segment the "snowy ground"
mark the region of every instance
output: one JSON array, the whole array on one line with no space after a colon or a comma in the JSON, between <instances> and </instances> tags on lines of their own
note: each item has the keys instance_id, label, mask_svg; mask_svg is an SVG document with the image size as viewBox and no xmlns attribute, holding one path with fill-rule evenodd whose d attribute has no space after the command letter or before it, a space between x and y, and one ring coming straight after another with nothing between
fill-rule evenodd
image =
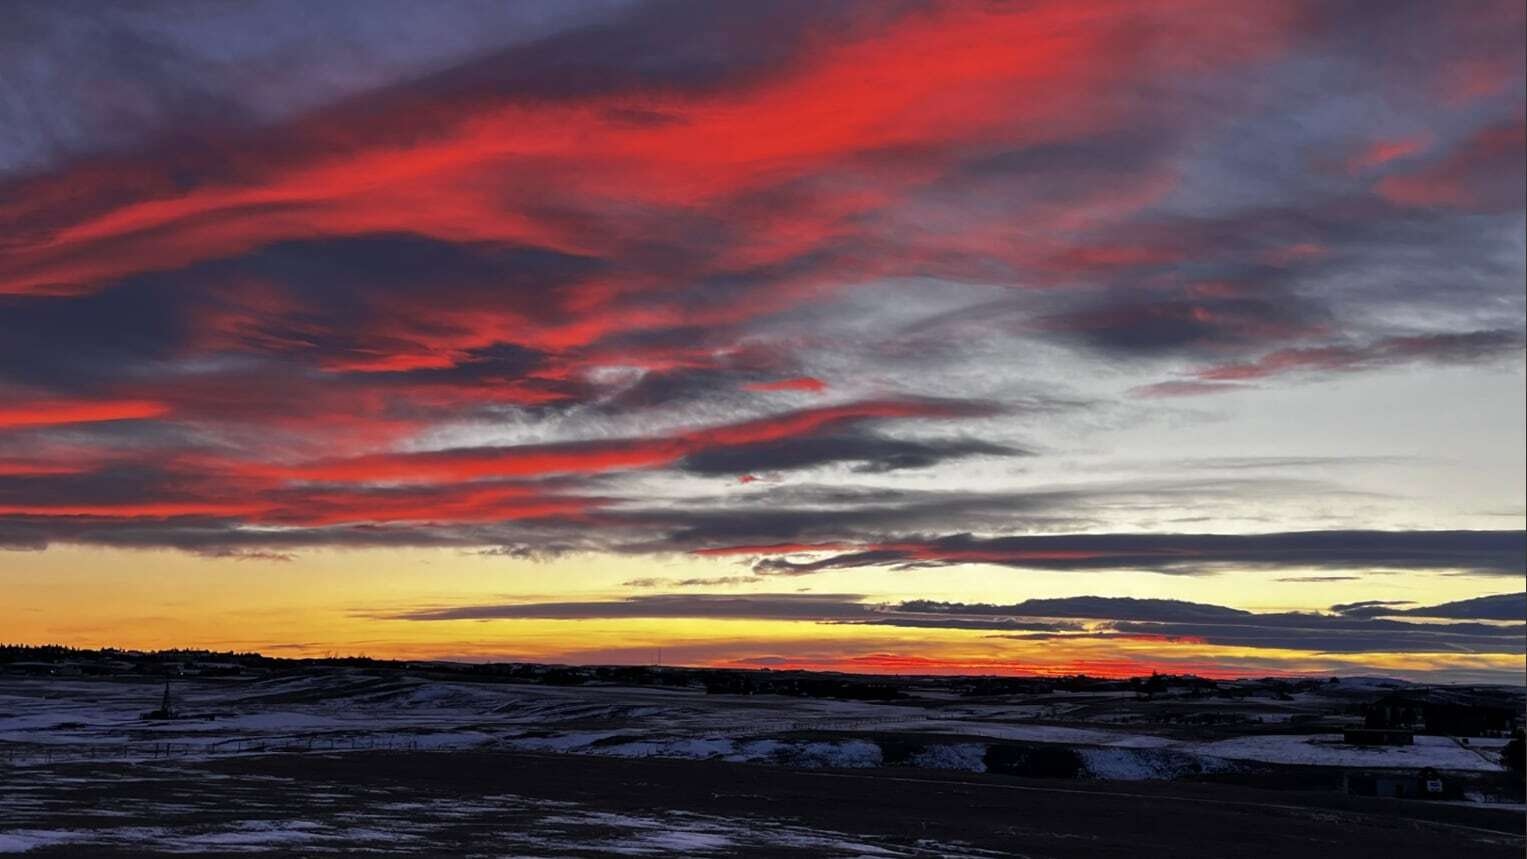
<instances>
[{"instance_id":1,"label":"snowy ground","mask_svg":"<svg viewBox=\"0 0 1527 859\"><path fill-rule=\"evenodd\" d=\"M898 844L766 818L739 819L680 811L657 813L614 812L576 803L497 792L472 796L430 795L392 784L361 784L241 774L237 777L201 770L202 760L152 762L124 778L119 771L85 771L71 778L22 769L14 781L0 780L5 790L4 808L0 810L0 854L59 848L69 855L92 855L111 849L171 853L232 853L438 855L459 846L498 856L614 855L619 856L731 856L740 854L852 857L982 856L987 852L957 844L937 842ZM74 789L94 786L110 790L110 801L81 804Z\"/></svg>"},{"instance_id":2,"label":"snowy ground","mask_svg":"<svg viewBox=\"0 0 1527 859\"><path fill-rule=\"evenodd\" d=\"M1235 760L1247 760L1286 764L1372 768L1394 768L1410 770L1429 767L1441 770L1494 772L1503 770L1498 761L1498 752L1461 744L1452 738L1432 736L1416 736L1414 745L1369 747L1344 745L1341 735L1275 735L1241 737L1199 745L1197 751L1203 755Z\"/></svg>"},{"instance_id":3,"label":"snowy ground","mask_svg":"<svg viewBox=\"0 0 1527 859\"><path fill-rule=\"evenodd\" d=\"M1415 746L1373 749L1344 746L1328 727L1351 702L1304 693L1280 700L1139 702L1131 695L1047 696L1037 701L930 696L883 703L706 694L698 689L458 682L387 671L323 669L252 678L184 679L171 684L178 718L155 722L142 716L159 705L164 683L141 678L0 678L0 853L29 852L42 856L135 855L134 851L225 854L245 852L513 856L981 856L1015 832L1044 832L1051 820L1008 815L1009 793L972 807L947 785L1003 785L991 776L1055 775L1002 768L1029 755L1074 763L1077 780L1052 780L1061 799L1095 789L1127 807L1139 801L1114 793L1133 781L1146 797L1203 788L1215 802L1224 786L1194 783L1206 773L1223 773L1247 786L1267 767L1421 768L1468 774L1472 786L1497 770L1500 741L1418 737ZM908 787L911 821L919 819L924 801L944 802L947 827L939 833L885 831L894 818L838 819L834 803L858 806L866 792L928 778L943 779L937 788ZM1177 716L1229 709L1245 717L1232 728L1186 727ZM826 800L796 796L807 773L830 787L839 778L863 780ZM979 806L992 814L983 848L968 844L962 817ZM1057 855L1088 832L1091 813L1078 806L1073 827L1053 837ZM610 772L632 779L620 793L588 794ZM1247 817L1226 817L1224 833L1232 846ZM744 771L761 785L744 794L730 785ZM1293 733L1292 726L1323 721L1322 733ZM691 789L695 772L716 780L716 787ZM477 767L474 784L464 789L460 767ZM1487 792L1468 805L1477 810L1500 798ZM684 800L631 804L648 794ZM1331 839L1347 838L1347 828L1332 825ZM1153 718L1153 705L1170 711L1171 718Z\"/></svg>"},{"instance_id":4,"label":"snowy ground","mask_svg":"<svg viewBox=\"0 0 1527 859\"><path fill-rule=\"evenodd\" d=\"M694 760L477 751L388 752L350 753L198 755L133 762L57 762L0 766L0 853L21 851L37 859L86 856L101 859L166 855L398 855L504 857L685 856L743 859L778 857L1022 857L1056 859L1147 856L1212 859L1228 856L1382 855L1395 859L1461 852L1483 859L1521 856L1520 811L1469 803L1398 803L1323 792L1269 792L1240 785L1164 781L1138 785L1057 779L1019 779L925 769L801 769ZM1161 754L1155 750L1099 749L1115 765L1126 752Z\"/></svg>"},{"instance_id":5,"label":"snowy ground","mask_svg":"<svg viewBox=\"0 0 1527 859\"><path fill-rule=\"evenodd\" d=\"M360 671L312 671L263 678L176 681L171 688L182 718L155 723L141 717L157 705L163 685L140 679L0 679L0 763L64 760L139 760L178 756L369 750L455 750L476 748L636 757L708 758L795 766L872 767L886 763L874 736L916 735L925 747L906 764L981 771L983 750L992 743L1057 744L1077 749L1088 775L1110 779L1172 778L1186 771L1219 770L1238 762L1345 767L1499 771L1498 741L1476 740L1466 746L1448 737L1418 737L1414 747L1359 748L1343 745L1336 733L1257 733L1290 730L1290 716L1318 712L1321 700L1268 701L1265 716L1246 734L1217 739L1159 727L1147 730L1119 717L1122 711L1138 720L1140 703L1125 698L1112 711L1092 697L1088 714L1077 714L1074 705L924 701L873 703L760 696L708 695L692 689L463 683Z\"/></svg>"}]
</instances>

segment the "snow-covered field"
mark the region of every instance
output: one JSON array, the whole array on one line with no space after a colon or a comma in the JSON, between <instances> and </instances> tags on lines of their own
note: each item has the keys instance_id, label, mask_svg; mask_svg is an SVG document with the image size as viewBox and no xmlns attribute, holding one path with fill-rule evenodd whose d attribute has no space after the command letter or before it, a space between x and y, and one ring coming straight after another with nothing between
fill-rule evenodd
<instances>
[{"instance_id":1,"label":"snow-covered field","mask_svg":"<svg viewBox=\"0 0 1527 859\"><path fill-rule=\"evenodd\" d=\"M960 823L933 839L925 829L891 835L881 821L811 817L836 799L798 800L782 780L803 779L865 792L889 783L917 785L914 810L959 785L1012 783L964 774L987 772L1137 783L1144 795L1202 786L1160 784L1216 772L1244 781L1285 766L1413 770L1428 766L1459 775L1465 787L1485 790L1470 807L1499 800L1486 776L1499 769L1500 741L1420 737L1409 747L1360 748L1343 745L1332 729L1352 701L1309 692L1275 698L1137 700L1132 694L968 699L939 694L879 703L758 695L709 695L695 688L465 682L405 672L330 668L253 677L176 679L171 685L175 719L144 719L160 703L164 682L141 678L0 678L0 852L70 856L128 852L573 856L983 856ZM1122 787L1061 782L1056 791L1085 804L1078 787L1133 803ZM998 815L1000 830L983 844L1005 844L1009 827L1035 827L1042 821ZM626 780L619 791L590 795L611 772ZM710 773L715 785L685 792L696 773ZM956 798L943 812L961 821L970 808ZM701 760L767 765L743 768L687 763ZM1321 733L1290 733L1295 724L1325 724ZM746 792L733 786L740 777L757 783ZM986 803L1004 809L1016 794Z\"/></svg>"},{"instance_id":2,"label":"snow-covered field","mask_svg":"<svg viewBox=\"0 0 1527 859\"><path fill-rule=\"evenodd\" d=\"M1223 770L1241 762L1313 766L1498 771L1498 743L1482 739L1467 746L1447 737L1418 737L1413 747L1360 748L1343 745L1336 733L1254 733L1214 739L1166 729L1140 730L1087 697L1092 716L1082 718L1067 702L977 704L934 699L876 703L767 696L708 695L698 689L448 682L396 673L333 670L297 672L257 679L175 680L171 690L180 718L158 722L141 718L158 705L163 685L146 679L0 679L0 763L64 760L140 760L179 756L341 751L489 749L634 757L708 758L807 767L875 767L887 763L876 737L915 734L920 744L902 764L982 771L985 749L994 743L1062 745L1076 750L1086 775L1108 779L1174 778L1186 772ZM1320 700L1267 703L1272 718L1251 723L1287 731L1293 709L1316 710Z\"/></svg>"},{"instance_id":3,"label":"snow-covered field","mask_svg":"<svg viewBox=\"0 0 1527 859\"><path fill-rule=\"evenodd\" d=\"M1463 745L1451 738L1432 736L1417 736L1412 746L1354 746L1343 744L1341 735L1272 735L1240 737L1203 744L1196 749L1202 755L1234 760L1248 760L1284 764L1373 768L1395 768L1411 770L1427 767L1458 771L1501 771L1497 752Z\"/></svg>"},{"instance_id":4,"label":"snow-covered field","mask_svg":"<svg viewBox=\"0 0 1527 859\"><path fill-rule=\"evenodd\" d=\"M613 812L578 803L499 793L471 797L421 795L405 788L242 775L236 779L198 769L198 760L180 760L149 763L136 778L102 777L97 786L110 790L110 802L85 804L74 801L68 785L55 778L0 780L6 798L0 805L0 853L21 853L52 846L83 857L110 848L169 853L232 853L430 855L456 854L442 845L470 844L500 856L676 856L785 855L839 857L913 857L990 855L963 845L930 841L909 846L781 820L750 818L746 820L681 811L658 813ZM61 817L72 822L69 827L29 825L29 821L57 821ZM80 776L73 781L87 786L93 779Z\"/></svg>"}]
</instances>

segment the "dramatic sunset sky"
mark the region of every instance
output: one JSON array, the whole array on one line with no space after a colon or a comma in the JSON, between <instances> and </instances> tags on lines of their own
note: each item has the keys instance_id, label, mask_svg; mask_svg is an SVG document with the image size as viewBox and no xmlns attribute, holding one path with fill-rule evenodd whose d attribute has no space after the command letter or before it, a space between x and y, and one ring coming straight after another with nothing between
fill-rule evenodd
<instances>
[{"instance_id":1,"label":"dramatic sunset sky","mask_svg":"<svg viewBox=\"0 0 1527 859\"><path fill-rule=\"evenodd\" d=\"M1527 649L1524 372L1524 19L1522 2L1011 1L487 2L81 2L10 0L0 38L0 641L397 657L652 663L925 672L1261 675L1312 671L1522 683Z\"/></svg>"}]
</instances>

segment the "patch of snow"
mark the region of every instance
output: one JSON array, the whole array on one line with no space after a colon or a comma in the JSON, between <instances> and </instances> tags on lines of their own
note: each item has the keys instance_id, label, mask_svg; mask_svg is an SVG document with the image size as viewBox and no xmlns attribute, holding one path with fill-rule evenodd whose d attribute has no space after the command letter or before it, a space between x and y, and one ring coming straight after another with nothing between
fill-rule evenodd
<instances>
[{"instance_id":1,"label":"patch of snow","mask_svg":"<svg viewBox=\"0 0 1527 859\"><path fill-rule=\"evenodd\" d=\"M1158 748L1174 745L1174 740L1155 736L1072 727L1024 724L999 724L930 719L920 724L921 730L954 733L1016 741L1097 746L1113 746L1129 748Z\"/></svg>"},{"instance_id":2,"label":"patch of snow","mask_svg":"<svg viewBox=\"0 0 1527 859\"><path fill-rule=\"evenodd\" d=\"M833 742L810 742L786 745L780 752L780 756L786 764L802 767L867 768L882 766L883 754L878 744L862 740L848 740Z\"/></svg>"},{"instance_id":3,"label":"patch of snow","mask_svg":"<svg viewBox=\"0 0 1527 859\"><path fill-rule=\"evenodd\" d=\"M563 752L586 749L596 742L621 735L616 731L588 731L557 734L541 737L518 737L504 740L504 745L513 749L531 751Z\"/></svg>"},{"instance_id":4,"label":"patch of snow","mask_svg":"<svg viewBox=\"0 0 1527 859\"><path fill-rule=\"evenodd\" d=\"M497 737L478 731L447 731L442 732L408 735L395 738L398 743L405 744L412 749L425 750L434 750L466 748L484 745L495 741Z\"/></svg>"},{"instance_id":5,"label":"patch of snow","mask_svg":"<svg viewBox=\"0 0 1527 859\"><path fill-rule=\"evenodd\" d=\"M233 847L248 846L271 846L310 842L322 837L315 831L323 828L318 824L302 820L284 820L280 821L244 821L236 824L227 831L204 833L183 836L185 843L201 846Z\"/></svg>"},{"instance_id":6,"label":"patch of snow","mask_svg":"<svg viewBox=\"0 0 1527 859\"><path fill-rule=\"evenodd\" d=\"M1093 777L1098 779L1131 781L1161 779L1163 775L1160 769L1137 753L1129 750L1109 749L1077 749L1077 753L1088 773Z\"/></svg>"},{"instance_id":7,"label":"patch of snow","mask_svg":"<svg viewBox=\"0 0 1527 859\"><path fill-rule=\"evenodd\" d=\"M76 842L89 838L86 833L68 830L29 830L23 829L0 832L0 853L22 853L39 847Z\"/></svg>"},{"instance_id":8,"label":"patch of snow","mask_svg":"<svg viewBox=\"0 0 1527 859\"><path fill-rule=\"evenodd\" d=\"M638 741L602 746L592 750L599 754L621 757L666 757L696 759L706 759L734 755L738 745L733 741L719 738L691 739L681 739Z\"/></svg>"},{"instance_id":9,"label":"patch of snow","mask_svg":"<svg viewBox=\"0 0 1527 859\"><path fill-rule=\"evenodd\" d=\"M1479 749L1503 749L1510 741L1510 737L1471 737L1469 738L1461 738L1467 740L1467 744L1472 748Z\"/></svg>"},{"instance_id":10,"label":"patch of snow","mask_svg":"<svg viewBox=\"0 0 1527 859\"><path fill-rule=\"evenodd\" d=\"M1354 746L1344 744L1340 735L1279 735L1239 737L1196 745L1194 750L1204 755L1222 758L1284 764L1386 768L1431 768L1464 771L1501 771L1502 767L1445 737L1417 736L1413 746Z\"/></svg>"},{"instance_id":11,"label":"patch of snow","mask_svg":"<svg viewBox=\"0 0 1527 859\"><path fill-rule=\"evenodd\" d=\"M953 770L972 772L985 772L986 768L984 760L987 746L979 744L960 743L962 744L940 744L929 746L911 757L909 762L914 766L923 768Z\"/></svg>"},{"instance_id":12,"label":"patch of snow","mask_svg":"<svg viewBox=\"0 0 1527 859\"><path fill-rule=\"evenodd\" d=\"M769 760L778 756L785 745L783 741L773 740L754 740L741 743L737 752L727 756L726 760L734 762L755 762Z\"/></svg>"},{"instance_id":13,"label":"patch of snow","mask_svg":"<svg viewBox=\"0 0 1527 859\"><path fill-rule=\"evenodd\" d=\"M1097 748L1077 748L1076 752L1090 776L1097 779L1127 781L1156 780L1171 780L1202 772L1224 772L1234 767L1223 759L1158 749Z\"/></svg>"},{"instance_id":14,"label":"patch of snow","mask_svg":"<svg viewBox=\"0 0 1527 859\"><path fill-rule=\"evenodd\" d=\"M673 830L663 833L657 833L646 836L643 841L659 849L685 855L692 855L697 851L706 851L724 849L734 844L732 839L720 833L677 830Z\"/></svg>"}]
</instances>

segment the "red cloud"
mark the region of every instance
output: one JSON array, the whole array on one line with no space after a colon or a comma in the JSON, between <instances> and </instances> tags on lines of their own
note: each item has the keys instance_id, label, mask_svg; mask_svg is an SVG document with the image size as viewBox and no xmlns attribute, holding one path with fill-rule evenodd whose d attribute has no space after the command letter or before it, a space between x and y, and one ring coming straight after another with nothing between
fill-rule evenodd
<instances>
[{"instance_id":1,"label":"red cloud","mask_svg":"<svg viewBox=\"0 0 1527 859\"><path fill-rule=\"evenodd\" d=\"M202 135L193 154L171 144L139 154L77 161L52 174L9 183L0 196L0 295L97 293L130 276L184 277L190 332L173 359L219 367L217 372L169 375L139 383L143 407L75 412L80 421L163 415L244 450L233 473L272 480L420 480L428 483L660 467L707 447L747 444L814 432L840 421L922 415L920 410L825 411L653 439L430 454L385 452L440 421L591 399L598 371L608 366L736 371L741 379L788 374L794 363L741 354L734 327L817 300L834 289L908 271L958 276L1032 263L1050 280L1172 262L1181 252L1162 243L1026 240L1037 225L1086 230L1160 200L1176 179L1160 168L1064 183L1058 190L1024 191L1023 215L978 226L923 196L975 157L1129 129L1160 118L1121 92L1145 79L1202 74L1275 54L1292 22L1290 10L1269 3L1230 14L1212 0L1177 0L1145 7L1119 1L1087 10L1059 0L1014 6L946 5L904 14L876 11L820 31L746 77L700 86L658 86L614 80L602 87L531 97L492 81L514 79L514 56L486 60L461 83L448 75L423 87L401 87L266 131ZM422 268L416 284L388 291L358 284L331 308L307 282L282 283L282 265L239 267L264 248L381 235L415 236L467 250L529 249L567 261L567 270L507 285L501 268L459 276ZM450 375L506 343L536 355L533 367ZM821 379L798 377L746 384L747 390L824 392ZM0 425L45 425L13 409L0 411ZM287 361L274 373L229 358ZM1174 34L1171 52L1152 44L1167 25Z\"/></svg>"},{"instance_id":2,"label":"red cloud","mask_svg":"<svg viewBox=\"0 0 1527 859\"><path fill-rule=\"evenodd\" d=\"M76 463L68 463L20 458L0 458L0 476L51 475L77 474L89 470L88 466Z\"/></svg>"},{"instance_id":3,"label":"red cloud","mask_svg":"<svg viewBox=\"0 0 1527 859\"><path fill-rule=\"evenodd\" d=\"M874 419L952 417L988 413L991 408L977 404L940 401L865 401L780 414L742 423L699 429L667 437L449 450L419 453L388 453L313 462L292 466L245 465L242 472L298 480L345 481L400 481L432 483L559 474L587 474L667 465L707 448L753 444L815 433L833 426Z\"/></svg>"},{"instance_id":4,"label":"red cloud","mask_svg":"<svg viewBox=\"0 0 1527 859\"><path fill-rule=\"evenodd\" d=\"M848 403L654 436L419 452L420 436L443 423L609 403L611 368L672 376L674 389L826 392L781 345L752 346L739 327L830 297L833 290L895 276L969 278L983 285L1083 286L1109 294L1099 307L1059 296L1016 327L1083 334L1114 351L1190 348L1220 357L1196 377L1136 389L1144 397L1238 390L1237 381L1302 370L1342 370L1506 346L1422 337L1310 346L1325 318L1288 310L1244 263L1290 267L1325 255L1297 216L1264 226L1189 217L1150 225L1127 220L1171 195L1190 163L1160 129L1194 117L1173 97L1185 77L1210 77L1277 55L1297 23L1297 4L1038 0L1021 4L944 4L846 13L735 75L655 83L637 73L575 88L521 89L513 54L271 129L199 136L195 154L173 142L135 154L75 161L50 174L7 183L0 194L0 293L17 306L120 298L122 293L172 291L164 334L110 398L17 400L0 407L0 429L169 417L199 446L193 454L93 453L94 461L203 471L206 477L136 501L7 499L9 516L226 517L267 525L586 519L603 514L608 501L504 480L667 467L704 451L822 434L861 421L982 415L981 407L918 400ZM1486 210L1520 202L1520 168L1520 120L1451 146L1421 138L1380 141L1351 159L1354 171L1384 170L1366 212L1421 205ZM850 551L892 553L906 560L1078 561L1092 556L939 548L904 541L854 546L832 542L701 548L707 555ZM387 265L352 265L336 246L366 239L453 249L457 265L418 264L388 283ZM24 461L7 448L0 475L88 478L97 466ZM323 259L316 272L291 275L293 245ZM1467 73L1469 92L1497 92L1488 75ZM1336 260L1348 249L1336 229L1320 235Z\"/></svg>"},{"instance_id":5,"label":"red cloud","mask_svg":"<svg viewBox=\"0 0 1527 859\"><path fill-rule=\"evenodd\" d=\"M189 501L147 501L110 504L64 503L0 504L0 515L13 516L79 517L92 518L137 518L160 519L179 517L229 517L256 516L272 509L272 505L262 502L216 502L208 500Z\"/></svg>"},{"instance_id":6,"label":"red cloud","mask_svg":"<svg viewBox=\"0 0 1527 859\"><path fill-rule=\"evenodd\" d=\"M132 399L120 400L92 400L52 398L0 405L0 429L6 429L156 418L170 413L170 407L162 402Z\"/></svg>"},{"instance_id":7,"label":"red cloud","mask_svg":"<svg viewBox=\"0 0 1527 859\"><path fill-rule=\"evenodd\" d=\"M100 519L232 518L255 524L316 527L346 524L418 522L455 524L555 518L564 522L581 519L605 502L599 499L560 494L539 485L468 485L433 488L365 489L322 487L280 488L274 481L210 475L174 488L174 494L184 497L106 502L58 502L0 503L0 515ZM243 500L225 501L230 494L240 495ZM29 472L59 475L66 472Z\"/></svg>"},{"instance_id":8,"label":"red cloud","mask_svg":"<svg viewBox=\"0 0 1527 859\"><path fill-rule=\"evenodd\" d=\"M594 499L552 494L539 487L518 485L450 487L439 491L316 489L287 492L280 495L288 503L273 509L262 511L259 521L292 525L320 526L348 523L434 522L445 523L467 523L549 518L572 520L581 518L602 502Z\"/></svg>"},{"instance_id":9,"label":"red cloud","mask_svg":"<svg viewBox=\"0 0 1527 859\"><path fill-rule=\"evenodd\" d=\"M1346 161L1349 173L1358 174L1365 173L1384 166L1392 162L1409 158L1423 152L1430 144L1430 136L1420 135L1404 138L1376 141Z\"/></svg>"},{"instance_id":10,"label":"red cloud","mask_svg":"<svg viewBox=\"0 0 1527 859\"><path fill-rule=\"evenodd\" d=\"M273 242L300 238L406 232L463 242L484 241L530 245L577 255L607 256L661 228L667 212L727 206L752 241L722 248L707 268L720 272L795 258L854 228L855 222L939 174L939 164L873 167L861 181L798 191L791 205L754 221L733 205L759 190L783 187L876 153L996 142L1034 144L1127 125L1131 118L1116 92L1144 76L1201 73L1217 65L1246 62L1278 49L1293 14L1281 4L1259 4L1230 13L1209 0L1178 0L1149 7L1110 2L1081 11L1071 2L942 6L902 17L873 15L833 38L812 41L787 64L747 86L694 92L618 90L556 100L529 100L470 91L458 97L425 99L405 90L332 115L315 117L250 142L227 139L206 141L230 167L222 180L184 191L175 179L182 159L172 150L124 163L91 163L14 187L0 224L48 225L47 233L26 233L0 266L0 292L92 291L114 278L240 254ZM673 120L634 124L621 118L636 110ZM1170 27L1175 49L1154 50L1150 40ZM607 217L608 202L619 200L619 218Z\"/></svg>"},{"instance_id":11,"label":"red cloud","mask_svg":"<svg viewBox=\"0 0 1527 859\"><path fill-rule=\"evenodd\" d=\"M1442 160L1416 172L1391 175L1380 181L1376 187L1378 194L1393 203L1404 206L1449 208L1488 212L1509 210L1521 206L1524 192L1523 161L1527 154L1527 126L1519 119L1513 122L1484 129L1464 141Z\"/></svg>"}]
</instances>

